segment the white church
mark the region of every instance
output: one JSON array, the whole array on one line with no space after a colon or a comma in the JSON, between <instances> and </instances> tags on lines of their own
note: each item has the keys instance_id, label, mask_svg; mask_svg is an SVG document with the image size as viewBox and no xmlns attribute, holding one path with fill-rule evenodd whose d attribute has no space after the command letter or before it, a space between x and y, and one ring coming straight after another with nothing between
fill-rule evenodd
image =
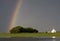
<instances>
[{"instance_id":1,"label":"white church","mask_svg":"<svg viewBox=\"0 0 60 41\"><path fill-rule=\"evenodd\" d=\"M54 28L50 31L47 32L49 33L56 33L56 30Z\"/></svg>"},{"instance_id":2,"label":"white church","mask_svg":"<svg viewBox=\"0 0 60 41\"><path fill-rule=\"evenodd\" d=\"M51 31L51 33L56 33L56 30L53 28Z\"/></svg>"}]
</instances>

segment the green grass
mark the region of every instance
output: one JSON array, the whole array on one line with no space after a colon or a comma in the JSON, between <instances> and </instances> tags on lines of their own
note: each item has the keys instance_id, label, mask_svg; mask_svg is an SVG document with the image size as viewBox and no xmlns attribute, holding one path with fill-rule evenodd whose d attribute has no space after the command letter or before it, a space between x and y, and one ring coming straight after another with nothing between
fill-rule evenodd
<instances>
[{"instance_id":1,"label":"green grass","mask_svg":"<svg viewBox=\"0 0 60 41\"><path fill-rule=\"evenodd\" d=\"M60 37L60 33L20 33L16 34L4 33L0 33L0 37L52 37L53 36Z\"/></svg>"}]
</instances>

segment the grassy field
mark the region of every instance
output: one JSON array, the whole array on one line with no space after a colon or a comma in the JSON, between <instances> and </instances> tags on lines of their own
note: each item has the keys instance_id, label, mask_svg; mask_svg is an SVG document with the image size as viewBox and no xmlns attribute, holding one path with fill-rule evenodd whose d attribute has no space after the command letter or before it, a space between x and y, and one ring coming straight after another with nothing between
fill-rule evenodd
<instances>
[{"instance_id":1,"label":"grassy field","mask_svg":"<svg viewBox=\"0 0 60 41\"><path fill-rule=\"evenodd\" d=\"M20 33L16 34L4 33L0 33L0 37L52 37L53 36L60 37L60 33Z\"/></svg>"}]
</instances>

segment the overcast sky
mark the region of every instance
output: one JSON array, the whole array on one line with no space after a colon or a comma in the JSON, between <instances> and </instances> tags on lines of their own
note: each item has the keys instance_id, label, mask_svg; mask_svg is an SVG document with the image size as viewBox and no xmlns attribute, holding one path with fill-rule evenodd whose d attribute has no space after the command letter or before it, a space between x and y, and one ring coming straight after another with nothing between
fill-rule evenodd
<instances>
[{"instance_id":1,"label":"overcast sky","mask_svg":"<svg viewBox=\"0 0 60 41\"><path fill-rule=\"evenodd\" d=\"M15 22L14 26L18 26L19 25L25 27L32 27L40 31L47 31L53 29L51 28L55 28L58 32L60 29L60 0L22 0L22 2L21 6L19 10L19 12L16 18L16 22ZM8 25L11 20L10 20L12 15L13 9L15 6L17 2L17 0L0 0L0 32L7 32Z\"/></svg>"}]
</instances>

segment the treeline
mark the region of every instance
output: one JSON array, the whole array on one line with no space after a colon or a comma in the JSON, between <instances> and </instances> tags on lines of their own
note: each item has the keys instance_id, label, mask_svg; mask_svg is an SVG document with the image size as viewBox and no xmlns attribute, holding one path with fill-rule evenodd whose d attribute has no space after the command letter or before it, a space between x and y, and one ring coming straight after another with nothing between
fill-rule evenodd
<instances>
[{"instance_id":1,"label":"treeline","mask_svg":"<svg viewBox=\"0 0 60 41\"><path fill-rule=\"evenodd\" d=\"M10 31L10 33L37 33L39 31L30 27L25 28L21 26L15 26L17 27L13 27Z\"/></svg>"}]
</instances>

